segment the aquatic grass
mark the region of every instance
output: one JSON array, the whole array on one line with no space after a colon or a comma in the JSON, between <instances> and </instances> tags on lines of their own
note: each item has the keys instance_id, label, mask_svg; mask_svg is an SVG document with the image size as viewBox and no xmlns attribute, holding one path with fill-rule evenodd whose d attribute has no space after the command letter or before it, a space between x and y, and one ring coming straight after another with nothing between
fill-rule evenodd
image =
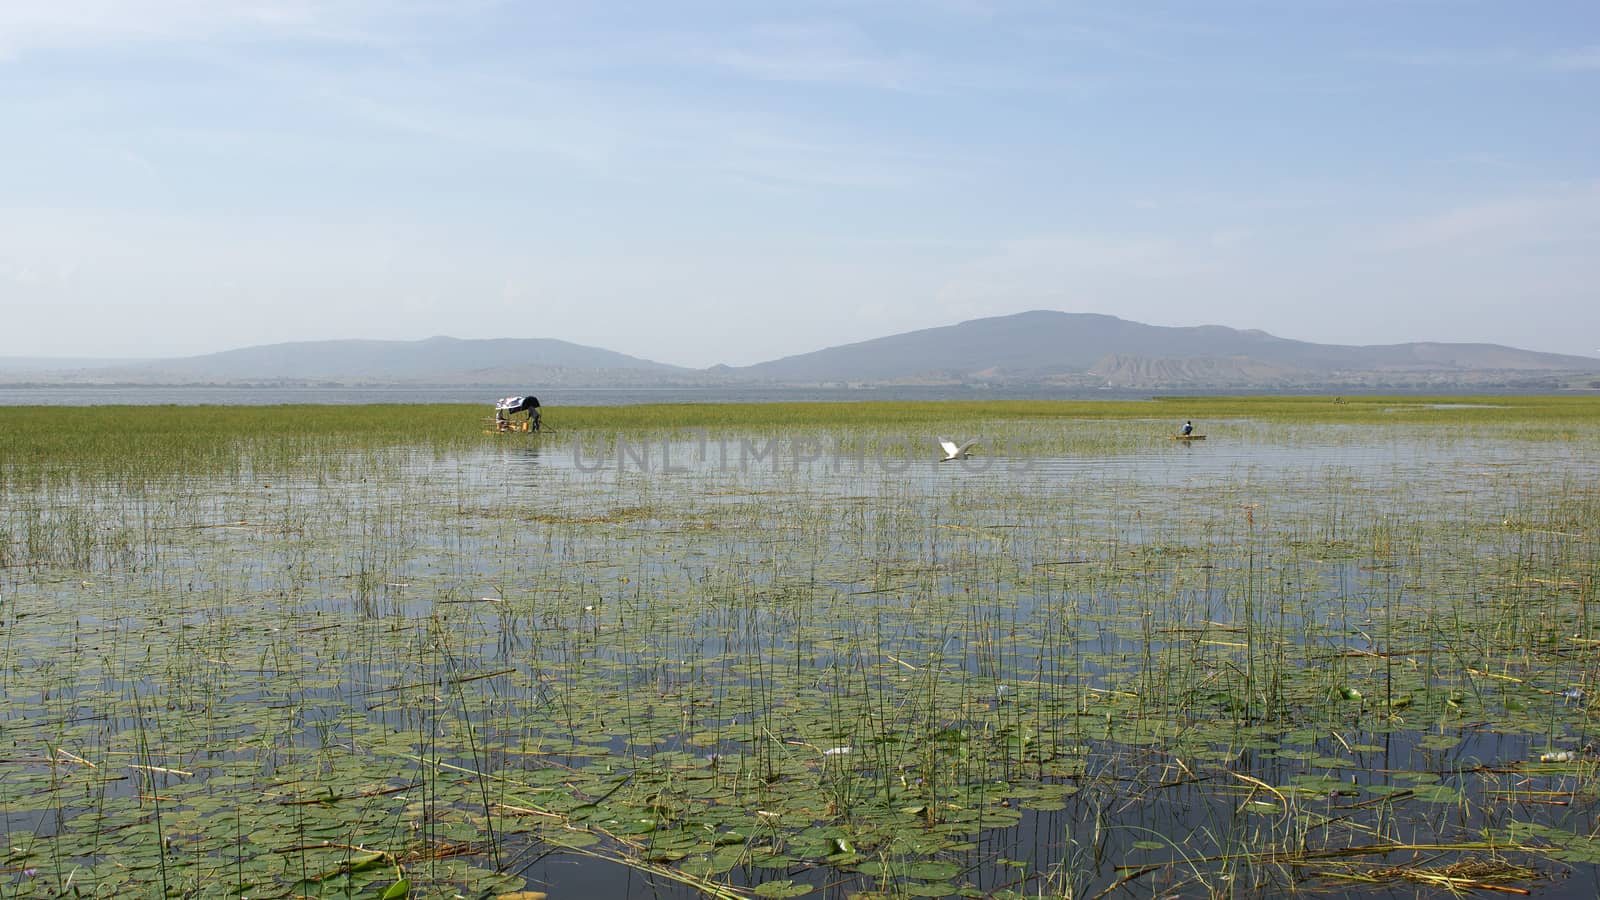
<instances>
[{"instance_id":1,"label":"aquatic grass","mask_svg":"<svg viewBox=\"0 0 1600 900\"><path fill-rule=\"evenodd\" d=\"M1504 428L1527 440L1576 440L1594 420L1600 397L1578 394L1567 396L1158 397L1148 401L1011 401L715 404L665 404L610 407L569 407L551 410L552 437L653 439L663 435L755 434L773 430L885 430L968 434L987 426L1002 426L995 436L1009 440L1013 427L1051 428L1085 448L1107 447L1106 432L1135 423L1146 437L1169 435L1174 420L1226 422L1228 428L1314 424L1332 432L1360 427L1359 441L1395 428L1428 427L1435 439L1452 440L1453 428ZM545 436L484 435L480 406L453 404L377 405L358 406L277 405L273 406L0 407L0 485L37 475L142 478L182 471L224 474L303 464L326 454L353 449L428 448L441 453L474 444L541 441Z\"/></svg>"},{"instance_id":2,"label":"aquatic grass","mask_svg":"<svg viewBox=\"0 0 1600 900\"><path fill-rule=\"evenodd\" d=\"M104 548L84 553L13 542L4 578L6 734L29 754L0 784L7 830L73 883L134 892L169 885L257 883L308 894L385 890L403 878L417 897L559 879L551 860L587 854L682 890L777 894L834 887L907 893L1070 883L1079 895L1104 890L1137 864L1179 893L1280 891L1350 847L1394 848L1374 869L1426 845L1465 855L1486 838L1534 867L1588 853L1574 808L1533 801L1593 794L1587 700L1600 658L1585 625L1595 572L1591 437L1568 449L1491 422L1436 444L1429 425L1388 426L1378 455L1348 435L1330 445L1325 428L1252 424L1235 430L1247 453L1123 441L1155 419L1108 424L1099 461L1043 460L1036 471L800 466L781 458L742 470L581 472L565 453L487 438L452 449L334 438L275 458L272 473L236 465L183 482L124 478L87 493L71 478L7 481L7 492L38 510L63 509L65 543ZM864 446L912 446L893 426L815 426ZM1045 443L1048 429L1015 418L994 424L996 441ZM1081 842L1029 852L1039 829L1069 823ZM132 847L151 865L121 872L105 860ZM163 796L157 828L135 794ZM137 722L119 711L135 695L151 703ZM1149 832L1176 829L1183 839L1144 848Z\"/></svg>"}]
</instances>

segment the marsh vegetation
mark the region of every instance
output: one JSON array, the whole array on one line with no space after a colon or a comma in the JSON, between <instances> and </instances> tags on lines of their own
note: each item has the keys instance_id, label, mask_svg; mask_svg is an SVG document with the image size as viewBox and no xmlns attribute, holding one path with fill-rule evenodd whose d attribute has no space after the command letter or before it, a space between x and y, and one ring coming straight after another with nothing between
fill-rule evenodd
<instances>
[{"instance_id":1,"label":"marsh vegetation","mask_svg":"<svg viewBox=\"0 0 1600 900\"><path fill-rule=\"evenodd\" d=\"M545 435L482 435L476 407L125 408L79 423L67 409L0 408L0 896L490 897L545 890L554 898L648 883L677 896L1268 896L1292 891L1388 894L1477 889L1593 897L1600 854L1591 700L1600 689L1595 593L1600 567L1600 403L1583 399L1266 398L1152 403L834 404L549 410ZM974 459L938 464L939 435L980 440ZM1204 426L1204 445L1168 439L1184 417Z\"/></svg>"}]
</instances>

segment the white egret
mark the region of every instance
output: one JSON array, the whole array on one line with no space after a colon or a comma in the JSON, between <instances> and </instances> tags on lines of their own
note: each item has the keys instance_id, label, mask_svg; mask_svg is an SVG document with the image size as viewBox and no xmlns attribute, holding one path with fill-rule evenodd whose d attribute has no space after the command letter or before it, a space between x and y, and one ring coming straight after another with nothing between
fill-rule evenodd
<instances>
[{"instance_id":1,"label":"white egret","mask_svg":"<svg viewBox=\"0 0 1600 900\"><path fill-rule=\"evenodd\" d=\"M951 440L940 438L939 443L945 454L941 461L949 461L963 459L969 456L970 448L977 443L976 439L967 442L959 446Z\"/></svg>"}]
</instances>

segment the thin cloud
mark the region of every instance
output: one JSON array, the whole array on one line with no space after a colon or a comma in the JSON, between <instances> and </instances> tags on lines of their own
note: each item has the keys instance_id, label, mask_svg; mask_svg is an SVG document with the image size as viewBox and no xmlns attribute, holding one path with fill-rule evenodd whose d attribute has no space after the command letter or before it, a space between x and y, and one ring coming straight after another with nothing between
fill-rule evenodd
<instances>
[{"instance_id":1,"label":"thin cloud","mask_svg":"<svg viewBox=\"0 0 1600 900\"><path fill-rule=\"evenodd\" d=\"M1580 48L1534 52L1516 48L1470 48L1462 49L1424 48L1404 50L1365 51L1357 55L1362 60L1406 67L1438 69L1494 69L1583 71L1600 69L1600 45Z\"/></svg>"},{"instance_id":2,"label":"thin cloud","mask_svg":"<svg viewBox=\"0 0 1600 900\"><path fill-rule=\"evenodd\" d=\"M1600 233L1600 181L1559 187L1461 205L1379 228L1374 231L1374 247L1380 251L1400 252L1431 248L1448 248L1488 242L1497 248L1594 240Z\"/></svg>"},{"instance_id":3,"label":"thin cloud","mask_svg":"<svg viewBox=\"0 0 1600 900\"><path fill-rule=\"evenodd\" d=\"M909 54L889 52L875 45L860 29L842 24L786 24L756 26L729 40L716 43L691 42L682 47L685 59L756 79L787 82L849 84L892 90L912 90L927 83L931 66Z\"/></svg>"},{"instance_id":4,"label":"thin cloud","mask_svg":"<svg viewBox=\"0 0 1600 900\"><path fill-rule=\"evenodd\" d=\"M1527 57L1519 51L1505 48L1471 49L1420 48L1404 50L1366 51L1358 54L1359 58L1370 61L1410 67L1429 68L1475 68L1525 64Z\"/></svg>"},{"instance_id":5,"label":"thin cloud","mask_svg":"<svg viewBox=\"0 0 1600 900\"><path fill-rule=\"evenodd\" d=\"M580 79L556 80L481 74L453 69L436 77L449 87L393 69L373 69L358 77L311 72L275 75L278 79L293 77L298 94L377 131L430 142L538 154L612 181L708 179L778 190L809 187L891 190L942 180L986 162L940 146L930 149L822 119L782 115L718 100L673 106L655 91Z\"/></svg>"},{"instance_id":6,"label":"thin cloud","mask_svg":"<svg viewBox=\"0 0 1600 900\"><path fill-rule=\"evenodd\" d=\"M909 49L889 43L872 30L842 20L774 23L757 23L720 32L660 34L650 42L607 47L609 56L628 63L692 69L756 81L807 86L838 86L893 93L933 95L992 92L1021 93L1082 93L1099 85L1100 79L1061 70L1060 48L1039 43L1038 29L1006 31L1006 26L994 26L1012 37L1020 52L999 57L973 51ZM900 35L899 29L879 29L885 34Z\"/></svg>"},{"instance_id":7,"label":"thin cloud","mask_svg":"<svg viewBox=\"0 0 1600 900\"><path fill-rule=\"evenodd\" d=\"M1170 284L1221 271L1229 264L1228 254L1244 241L1216 242L1213 234L1180 238L1161 235L1103 235L1083 233L1068 233L1033 236L1000 242L975 259L952 270L938 290L938 299L945 303L1012 303L1035 304L1052 298L1084 292L1095 293L1116 282L1122 285L1161 283Z\"/></svg>"},{"instance_id":8,"label":"thin cloud","mask_svg":"<svg viewBox=\"0 0 1600 900\"><path fill-rule=\"evenodd\" d=\"M416 20L463 13L465 4L428 0L389 3L380 0L105 0L8 0L0 5L0 60L13 60L33 51L207 42L242 37L324 41L346 43L384 43Z\"/></svg>"},{"instance_id":9,"label":"thin cloud","mask_svg":"<svg viewBox=\"0 0 1600 900\"><path fill-rule=\"evenodd\" d=\"M1575 50L1554 54L1547 60L1550 66L1557 69L1581 71L1600 70L1600 44Z\"/></svg>"}]
</instances>

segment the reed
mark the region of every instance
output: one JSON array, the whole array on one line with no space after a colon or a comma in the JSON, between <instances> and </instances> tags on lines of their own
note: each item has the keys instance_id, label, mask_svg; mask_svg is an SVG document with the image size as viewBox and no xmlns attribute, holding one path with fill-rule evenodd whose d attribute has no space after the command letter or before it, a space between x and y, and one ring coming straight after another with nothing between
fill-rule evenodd
<instances>
[{"instance_id":1,"label":"reed","mask_svg":"<svg viewBox=\"0 0 1600 900\"><path fill-rule=\"evenodd\" d=\"M821 404L549 410L544 436L483 435L479 408L117 409L120 433L65 441L56 412L0 409L0 686L5 692L0 893L426 897L568 889L574 860L602 886L642 877L677 895L1086 896L1153 890L1181 896L1270 895L1308 887L1379 894L1404 885L1515 888L1559 868L1592 885L1600 856L1583 811L1597 784L1589 698L1600 686L1600 637L1592 634L1600 520L1595 404L1584 398L1493 398L1490 410L1419 398L1201 398L1122 404ZM987 459L938 464L928 432L982 433ZM1165 438L1182 417L1204 423L1213 440L1185 448ZM720 465L721 443L771 449L752 465Z\"/></svg>"}]
</instances>

